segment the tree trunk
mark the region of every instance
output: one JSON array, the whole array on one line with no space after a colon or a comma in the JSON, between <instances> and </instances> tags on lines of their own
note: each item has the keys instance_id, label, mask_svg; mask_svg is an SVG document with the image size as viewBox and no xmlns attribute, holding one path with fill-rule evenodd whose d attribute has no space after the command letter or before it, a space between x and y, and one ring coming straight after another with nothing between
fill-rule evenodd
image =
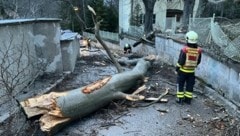
<instances>
[{"instance_id":1,"label":"tree trunk","mask_svg":"<svg viewBox=\"0 0 240 136\"><path fill-rule=\"evenodd\" d=\"M132 95L123 93L128 91L132 88L136 86L139 82L144 80L144 75L147 71L150 66L150 62L143 59L140 59L135 67L130 71L126 71L98 81L94 83L84 87L75 89L67 92L54 92L36 97L28 99L20 103L28 118L30 118L38 115L42 115L40 119L40 126L42 131L46 132L51 135L58 131L58 130L71 121L78 118L81 118L93 112L109 103L113 100L118 99L122 99L124 98L130 100L141 100L145 98L143 96L139 96L132 94Z\"/></svg>"},{"instance_id":2,"label":"tree trunk","mask_svg":"<svg viewBox=\"0 0 240 136\"><path fill-rule=\"evenodd\" d=\"M196 17L202 17L203 14L206 6L207 6L208 0L199 0L199 5L197 10Z\"/></svg>"},{"instance_id":3,"label":"tree trunk","mask_svg":"<svg viewBox=\"0 0 240 136\"><path fill-rule=\"evenodd\" d=\"M193 14L193 10L195 2L195 0L184 0L184 4L183 15L183 29L186 29L187 31L189 23L189 19Z\"/></svg>"},{"instance_id":4,"label":"tree trunk","mask_svg":"<svg viewBox=\"0 0 240 136\"><path fill-rule=\"evenodd\" d=\"M144 24L144 33L147 34L153 30L153 13L154 7L156 0L143 0L143 1L145 8Z\"/></svg>"},{"instance_id":5,"label":"tree trunk","mask_svg":"<svg viewBox=\"0 0 240 136\"><path fill-rule=\"evenodd\" d=\"M147 43L147 45L153 45L156 43L152 40L156 37L155 36L156 31L151 31L151 32L146 34L133 44L132 46L135 47L142 43Z\"/></svg>"},{"instance_id":6,"label":"tree trunk","mask_svg":"<svg viewBox=\"0 0 240 136\"><path fill-rule=\"evenodd\" d=\"M96 38L103 47L107 53L110 58L117 69L118 73L121 73L123 71L120 64L119 64L113 55L110 50L105 43L105 41L104 43L101 37L100 36L99 31L100 27L99 29L100 25L100 22L96 22L98 23L95 23L95 36Z\"/></svg>"}]
</instances>

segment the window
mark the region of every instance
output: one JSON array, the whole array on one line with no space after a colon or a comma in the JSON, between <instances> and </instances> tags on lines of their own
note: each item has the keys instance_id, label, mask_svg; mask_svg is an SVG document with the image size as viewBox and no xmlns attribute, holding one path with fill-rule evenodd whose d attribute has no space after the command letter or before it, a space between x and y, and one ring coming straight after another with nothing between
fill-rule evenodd
<instances>
[{"instance_id":1,"label":"window","mask_svg":"<svg viewBox=\"0 0 240 136\"><path fill-rule=\"evenodd\" d=\"M183 13L183 11L179 10L172 9L168 9L167 11L167 15L165 16L170 17L176 17L177 22L180 22L181 17Z\"/></svg>"},{"instance_id":2,"label":"window","mask_svg":"<svg viewBox=\"0 0 240 136\"><path fill-rule=\"evenodd\" d=\"M153 14L153 24L157 23L156 22L156 14Z\"/></svg>"},{"instance_id":3,"label":"window","mask_svg":"<svg viewBox=\"0 0 240 136\"><path fill-rule=\"evenodd\" d=\"M140 24L144 24L144 17L145 15L144 14L140 14L139 19Z\"/></svg>"},{"instance_id":4,"label":"window","mask_svg":"<svg viewBox=\"0 0 240 136\"><path fill-rule=\"evenodd\" d=\"M140 24L144 24L145 20L144 22L145 17L144 19L145 15L146 14L140 14L139 18L139 22ZM153 21L152 19L154 25L156 22L156 14L153 14Z\"/></svg>"}]
</instances>

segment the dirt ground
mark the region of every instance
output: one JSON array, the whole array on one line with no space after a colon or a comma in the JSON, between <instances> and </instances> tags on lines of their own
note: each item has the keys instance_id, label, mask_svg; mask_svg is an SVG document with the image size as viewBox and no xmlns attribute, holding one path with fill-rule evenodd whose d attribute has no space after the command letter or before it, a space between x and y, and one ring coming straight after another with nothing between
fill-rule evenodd
<instances>
[{"instance_id":1,"label":"dirt ground","mask_svg":"<svg viewBox=\"0 0 240 136\"><path fill-rule=\"evenodd\" d=\"M174 73L174 67L163 64L153 64L146 76L150 78L146 84L147 89L140 93L147 97L157 97L165 92L166 88L169 88L169 93L164 97L169 101L165 103L155 103L149 106L146 105L150 103L146 101L132 102L125 100L117 100L113 101L103 108L83 118L77 120L73 122L59 131L55 136L204 136L239 136L239 123L237 119L227 114L224 107L223 107L216 102L203 95L197 83L194 94L194 98L191 105L183 104L185 105L180 105L175 102L176 84L176 76ZM81 51L81 57L77 59L76 67L73 73L69 75L58 85L54 89L54 91L64 91L77 88L91 83L106 76L115 74L116 70L109 58L105 55L104 51L94 48L90 51ZM25 129L22 129L21 135L44 136L39 127L38 117L33 119L27 120ZM128 70L133 67L126 66L125 69ZM129 90L130 94L135 90ZM25 118L24 113L21 118ZM118 52L120 57L122 54ZM41 77L44 78L51 78L49 77Z\"/></svg>"}]
</instances>

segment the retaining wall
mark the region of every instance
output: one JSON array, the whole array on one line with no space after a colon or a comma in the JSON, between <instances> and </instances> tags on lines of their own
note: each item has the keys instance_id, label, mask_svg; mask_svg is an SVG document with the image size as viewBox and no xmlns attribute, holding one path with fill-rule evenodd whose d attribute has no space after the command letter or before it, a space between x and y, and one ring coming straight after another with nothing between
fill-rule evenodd
<instances>
[{"instance_id":1,"label":"retaining wall","mask_svg":"<svg viewBox=\"0 0 240 136\"><path fill-rule=\"evenodd\" d=\"M212 57L205 52L203 47L202 61L200 65L196 69L196 76L200 79L204 81L205 86L199 86L201 90L194 90L204 92L205 95L218 102L224 106L228 112L240 118L240 111L238 110L240 106L240 70L239 66L240 64L236 65L231 62L221 62L217 60ZM158 34L155 38L155 48L140 44L137 48L133 48L133 52L137 52L143 50L140 48L144 47L146 49L142 53L145 55L152 54L157 55L157 62L163 62L173 66L177 66L176 65L179 55L181 48L185 45L184 41L181 41L164 36ZM137 39L126 37L120 41L120 45L122 48L125 43L133 44Z\"/></svg>"},{"instance_id":2,"label":"retaining wall","mask_svg":"<svg viewBox=\"0 0 240 136\"><path fill-rule=\"evenodd\" d=\"M201 64L197 67L196 72L196 76L204 80L207 84L211 85L214 90L224 97L238 106L240 106L240 72L235 69L231 67L226 63L221 62L216 60L207 54L203 49L202 59ZM160 60L165 62L171 65L176 65L179 54L180 49L183 47L184 43L168 38L161 36L156 36L155 44L156 48L156 51L158 55Z\"/></svg>"}]
</instances>

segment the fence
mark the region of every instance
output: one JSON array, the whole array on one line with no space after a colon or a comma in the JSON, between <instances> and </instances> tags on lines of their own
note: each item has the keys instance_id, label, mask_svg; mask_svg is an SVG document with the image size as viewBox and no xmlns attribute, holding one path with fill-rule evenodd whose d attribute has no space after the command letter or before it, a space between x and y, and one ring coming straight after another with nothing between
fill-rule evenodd
<instances>
[{"instance_id":1,"label":"fence","mask_svg":"<svg viewBox=\"0 0 240 136\"><path fill-rule=\"evenodd\" d=\"M169 31L172 35L173 34L175 33L177 24L176 17L167 17L166 20L166 24L164 29L163 30L163 31L167 31L169 34ZM124 32L135 37L142 37L144 34L144 27L142 26L129 26L129 28L127 32ZM153 29L162 30L161 27L155 24L153 27L155 28Z\"/></svg>"},{"instance_id":2,"label":"fence","mask_svg":"<svg viewBox=\"0 0 240 136\"><path fill-rule=\"evenodd\" d=\"M135 37L142 37L144 34L144 30L143 26L138 26L140 27L136 26L129 26L128 32L126 32L126 33Z\"/></svg>"},{"instance_id":3,"label":"fence","mask_svg":"<svg viewBox=\"0 0 240 136\"><path fill-rule=\"evenodd\" d=\"M203 47L210 48L207 46L212 46L211 44L212 40L220 49L223 54L229 58L235 61L240 62L240 43L238 42L240 38L239 36L240 32L240 30L239 33L235 33L236 37L235 39L229 39L230 35L223 30L223 25L216 22L215 17L211 17L213 18L190 18L189 25L189 30L193 30L197 32L199 35L199 42ZM228 27L231 26L235 28L232 28L232 32L234 29L235 31L239 30L239 26L234 26L234 24L229 24L228 22ZM213 52L215 51L213 50L212 50Z\"/></svg>"},{"instance_id":4,"label":"fence","mask_svg":"<svg viewBox=\"0 0 240 136\"><path fill-rule=\"evenodd\" d=\"M119 41L119 37L118 33L114 33L105 31L101 31L99 32L101 37L105 39L116 41Z\"/></svg>"},{"instance_id":5,"label":"fence","mask_svg":"<svg viewBox=\"0 0 240 136\"><path fill-rule=\"evenodd\" d=\"M176 17L167 17L166 19L166 23L165 30L171 30L172 33L175 33L176 29L177 21L176 22Z\"/></svg>"},{"instance_id":6,"label":"fence","mask_svg":"<svg viewBox=\"0 0 240 136\"><path fill-rule=\"evenodd\" d=\"M114 33L105 31L99 31L100 36L104 39L110 40L114 41L119 42L119 37L118 33ZM83 36L90 37L88 38L95 39L95 35L91 33L85 32L83 32Z\"/></svg>"},{"instance_id":7,"label":"fence","mask_svg":"<svg viewBox=\"0 0 240 136\"><path fill-rule=\"evenodd\" d=\"M199 37L199 43L203 46L208 46L208 45L210 42L210 38L211 22L212 18L190 18L189 21L189 30L193 30L198 33Z\"/></svg>"}]
</instances>

